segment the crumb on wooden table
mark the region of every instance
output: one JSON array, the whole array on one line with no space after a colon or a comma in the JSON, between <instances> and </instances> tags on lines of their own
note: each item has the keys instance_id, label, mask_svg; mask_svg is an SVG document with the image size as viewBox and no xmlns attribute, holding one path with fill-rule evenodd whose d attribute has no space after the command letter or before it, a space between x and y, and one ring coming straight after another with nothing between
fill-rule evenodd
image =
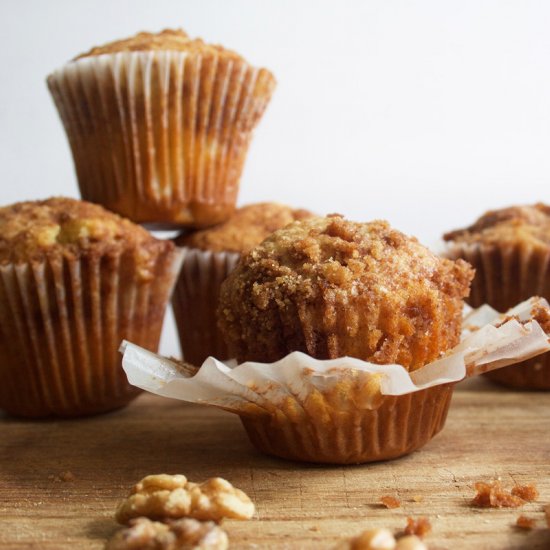
<instances>
[{"instance_id":1,"label":"crumb on wooden table","mask_svg":"<svg viewBox=\"0 0 550 550\"><path fill-rule=\"evenodd\" d=\"M417 520L411 517L407 517L407 524L404 530L406 535L415 535L422 538L431 532L432 528L429 518L425 517L419 517Z\"/></svg>"},{"instance_id":2,"label":"crumb on wooden table","mask_svg":"<svg viewBox=\"0 0 550 550\"><path fill-rule=\"evenodd\" d=\"M534 528L536 523L537 522L533 519L525 516L525 515L521 515L517 518L516 522L516 526L524 530L530 530Z\"/></svg>"},{"instance_id":3,"label":"crumb on wooden table","mask_svg":"<svg viewBox=\"0 0 550 550\"><path fill-rule=\"evenodd\" d=\"M398 508L402 505L399 499L393 496L389 495L385 495L381 497L380 498L380 503L388 509L393 509Z\"/></svg>"},{"instance_id":4,"label":"crumb on wooden table","mask_svg":"<svg viewBox=\"0 0 550 550\"><path fill-rule=\"evenodd\" d=\"M538 498L539 494L537 489L534 484L529 484L525 485L517 485L512 489L511 494L520 498L525 501L529 502L533 502Z\"/></svg>"},{"instance_id":5,"label":"crumb on wooden table","mask_svg":"<svg viewBox=\"0 0 550 550\"><path fill-rule=\"evenodd\" d=\"M472 501L472 505L478 507L494 507L498 508L503 507L508 507L515 508L524 505L526 500L503 489L501 482L498 480L489 483L483 482L478 482L475 484L476 494Z\"/></svg>"},{"instance_id":6,"label":"crumb on wooden table","mask_svg":"<svg viewBox=\"0 0 550 550\"><path fill-rule=\"evenodd\" d=\"M412 501L417 502L415 503L420 503L424 501L424 497L420 495L415 495L412 497Z\"/></svg>"},{"instance_id":7,"label":"crumb on wooden table","mask_svg":"<svg viewBox=\"0 0 550 550\"><path fill-rule=\"evenodd\" d=\"M72 482L76 480L76 476L70 471L66 471L56 475L49 475L47 479L58 482Z\"/></svg>"}]
</instances>

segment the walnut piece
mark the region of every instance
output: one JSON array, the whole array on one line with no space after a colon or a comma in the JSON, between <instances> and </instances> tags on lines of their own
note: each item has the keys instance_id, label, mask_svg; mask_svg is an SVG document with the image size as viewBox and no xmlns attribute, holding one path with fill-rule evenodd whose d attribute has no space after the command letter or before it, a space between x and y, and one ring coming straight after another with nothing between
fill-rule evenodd
<instances>
[{"instance_id":1,"label":"walnut piece","mask_svg":"<svg viewBox=\"0 0 550 550\"><path fill-rule=\"evenodd\" d=\"M397 540L396 550L428 550L428 548L424 542L418 537L414 535L408 535L410 536L405 536Z\"/></svg>"},{"instance_id":2,"label":"walnut piece","mask_svg":"<svg viewBox=\"0 0 550 550\"><path fill-rule=\"evenodd\" d=\"M430 533L432 529L431 523L427 517L421 517L417 519L411 517L407 517L407 525L404 530L405 535L415 535L421 538Z\"/></svg>"},{"instance_id":3,"label":"walnut piece","mask_svg":"<svg viewBox=\"0 0 550 550\"><path fill-rule=\"evenodd\" d=\"M245 493L234 487L227 480L220 478L211 478L201 484L190 482L182 475L174 475L161 474L146 476L135 486L127 499L119 505L114 518L123 525L133 518L143 516L153 519L175 519L185 517L189 517L200 520L210 520L218 522L224 518L241 519L249 519L254 514L255 508L253 503Z\"/></svg>"},{"instance_id":4,"label":"walnut piece","mask_svg":"<svg viewBox=\"0 0 550 550\"><path fill-rule=\"evenodd\" d=\"M527 502L533 502L538 498L539 494L536 486L532 484L526 485L517 485L512 489L511 494L518 497Z\"/></svg>"},{"instance_id":5,"label":"walnut piece","mask_svg":"<svg viewBox=\"0 0 550 550\"><path fill-rule=\"evenodd\" d=\"M396 541L393 534L388 529L378 528L379 529L368 530L364 532L350 541L349 550L394 550L396 546Z\"/></svg>"},{"instance_id":6,"label":"walnut piece","mask_svg":"<svg viewBox=\"0 0 550 550\"><path fill-rule=\"evenodd\" d=\"M500 481L497 480L491 483L477 482L475 486L477 493L472 501L472 505L479 507L510 507L515 508L523 505L526 502L521 498L504 490Z\"/></svg>"},{"instance_id":7,"label":"walnut piece","mask_svg":"<svg viewBox=\"0 0 550 550\"><path fill-rule=\"evenodd\" d=\"M193 519L170 520L166 523L152 521L147 518L140 517L129 520L129 527L119 530L107 544L104 550L226 550L228 546L228 538L225 532L213 522L203 522Z\"/></svg>"},{"instance_id":8,"label":"walnut piece","mask_svg":"<svg viewBox=\"0 0 550 550\"><path fill-rule=\"evenodd\" d=\"M516 522L516 526L519 528L526 530L530 530L534 528L536 523L536 521L523 515L521 515L517 518Z\"/></svg>"},{"instance_id":9,"label":"walnut piece","mask_svg":"<svg viewBox=\"0 0 550 550\"><path fill-rule=\"evenodd\" d=\"M400 500L393 496L387 495L380 497L380 500L381 504L385 506L386 508L391 509L400 508L401 504Z\"/></svg>"}]
</instances>

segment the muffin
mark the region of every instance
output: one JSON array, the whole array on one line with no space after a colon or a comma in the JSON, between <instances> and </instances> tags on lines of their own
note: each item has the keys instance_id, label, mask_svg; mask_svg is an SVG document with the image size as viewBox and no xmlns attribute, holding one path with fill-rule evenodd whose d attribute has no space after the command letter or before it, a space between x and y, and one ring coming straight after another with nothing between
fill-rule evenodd
<instances>
[{"instance_id":1,"label":"muffin","mask_svg":"<svg viewBox=\"0 0 550 550\"><path fill-rule=\"evenodd\" d=\"M530 206L517 206L486 212L472 226L447 233L443 238L449 243L448 254L451 258L463 258L475 267L476 273L468 301L474 308L486 303L499 311L505 311L535 294L550 300L550 207L541 203ZM521 389L550 390L550 354L546 353L519 364L486 373L487 378L506 386Z\"/></svg>"},{"instance_id":2,"label":"muffin","mask_svg":"<svg viewBox=\"0 0 550 550\"><path fill-rule=\"evenodd\" d=\"M237 263L241 255L262 242L267 236L293 222L312 215L306 210L293 208L277 203L256 203L239 208L228 221L215 227L181 235L176 240L176 244L184 248L184 259L172 301L182 351L185 361L200 366L206 358L211 355L221 360L231 359L216 322L216 312L221 284Z\"/></svg>"},{"instance_id":3,"label":"muffin","mask_svg":"<svg viewBox=\"0 0 550 550\"><path fill-rule=\"evenodd\" d=\"M335 216L300 221L274 233L244 257L222 285L218 312L219 324L231 354L240 361L275 362L294 351L300 351L318 359L332 359L349 356L382 365L398 363L411 372L436 359L460 342L463 299L468 293L473 271L466 262L439 258L412 238L390 228L387 222L354 223ZM396 397L381 396L376 408L366 408L363 386L351 384L333 390L334 399L312 395L311 400L324 403L304 418L282 410L272 415L242 415L241 419L253 443L264 452L296 460L342 463L371 461L397 457L422 446L443 427L453 388L447 384Z\"/></svg>"},{"instance_id":4,"label":"muffin","mask_svg":"<svg viewBox=\"0 0 550 550\"><path fill-rule=\"evenodd\" d=\"M134 221L169 226L206 227L225 221L234 210L240 178L253 130L265 110L275 85L275 79L268 70L254 68L235 52L191 38L182 30L165 30L157 34L142 32L133 37L94 48L74 59L48 77L48 85L68 135L82 197L87 200L98 203Z\"/></svg>"},{"instance_id":5,"label":"muffin","mask_svg":"<svg viewBox=\"0 0 550 550\"><path fill-rule=\"evenodd\" d=\"M97 413L121 407L136 396L136 388L128 385L117 349L123 339L132 339L152 351L157 350L165 310L179 267L180 253L170 241L158 241L145 230L97 205L66 198L53 198L48 200L18 203L0 209L0 370L2 377L0 388L0 407L10 414L27 417L74 416Z\"/></svg>"}]
</instances>

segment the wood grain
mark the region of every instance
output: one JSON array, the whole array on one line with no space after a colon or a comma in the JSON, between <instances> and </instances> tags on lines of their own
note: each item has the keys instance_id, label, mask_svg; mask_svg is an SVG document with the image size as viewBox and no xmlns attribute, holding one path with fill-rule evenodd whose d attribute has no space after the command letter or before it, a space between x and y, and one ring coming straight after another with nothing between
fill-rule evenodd
<instances>
[{"instance_id":1,"label":"wood grain","mask_svg":"<svg viewBox=\"0 0 550 550\"><path fill-rule=\"evenodd\" d=\"M49 422L32 422L0 418L0 548L99 549L117 528L112 516L116 505L138 479L150 473L183 473L195 482L213 476L223 476L250 495L258 507L255 518L246 522L226 521L232 548L327 549L369 527L384 526L396 531L404 527L407 516L429 516L434 529L427 539L430 549L550 549L550 530L544 527L542 505L550 502L550 393L515 393L495 391L483 383L456 392L445 430L423 449L397 461L360 466L332 467L297 464L260 455L249 444L237 417L228 413L145 395L124 410L94 418ZM541 498L519 510L499 509L478 510L470 507L474 482L499 477L508 488L515 483L536 482ZM529 533L512 527L520 512L537 519L538 527ZM379 497L388 494L401 498L402 508L387 510L378 504ZM63 482L55 478L64 471L73 472L76 480Z\"/></svg>"}]
</instances>

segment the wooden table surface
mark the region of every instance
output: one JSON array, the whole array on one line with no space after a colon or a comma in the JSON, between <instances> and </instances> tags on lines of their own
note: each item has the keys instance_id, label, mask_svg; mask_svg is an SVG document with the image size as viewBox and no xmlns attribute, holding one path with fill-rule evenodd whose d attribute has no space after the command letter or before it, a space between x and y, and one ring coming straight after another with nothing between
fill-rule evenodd
<instances>
[{"instance_id":1,"label":"wooden table surface","mask_svg":"<svg viewBox=\"0 0 550 550\"><path fill-rule=\"evenodd\" d=\"M117 504L133 484L148 473L183 473L193 482L220 475L248 493L258 507L254 519L245 522L225 521L232 548L327 549L367 528L386 526L394 531L404 528L407 516L429 516L434 529L426 540L431 549L550 549L550 529L546 529L542 511L543 504L550 503L550 393L515 393L496 390L487 383L477 382L456 391L445 429L423 449L397 461L358 466L334 467L305 465L263 456L251 447L236 415L144 394L126 409L93 418L66 421L30 422L0 416L0 548L72 549L77 548L102 548L107 538L118 528L112 517ZM519 509L472 509L473 484L479 480L491 480L500 477L507 488L516 483L537 483L540 499ZM537 519L538 527L528 533L513 526L520 513ZM403 502L400 508L389 510L378 504L380 496L395 495ZM74 481L59 481L58 476L67 470L75 475Z\"/></svg>"}]
</instances>

